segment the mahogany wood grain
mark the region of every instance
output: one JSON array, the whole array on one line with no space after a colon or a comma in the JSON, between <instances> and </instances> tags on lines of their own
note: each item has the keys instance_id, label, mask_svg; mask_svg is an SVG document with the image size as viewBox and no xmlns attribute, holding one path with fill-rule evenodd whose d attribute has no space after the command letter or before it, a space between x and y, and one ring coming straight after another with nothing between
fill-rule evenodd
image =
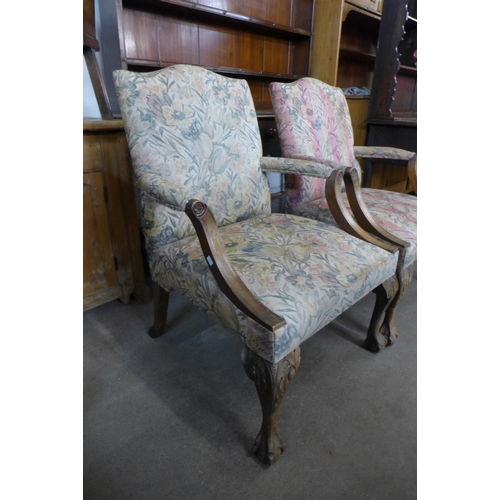
<instances>
[{"instance_id":1,"label":"mahogany wood grain","mask_svg":"<svg viewBox=\"0 0 500 500\"><path fill-rule=\"evenodd\" d=\"M149 12L126 8L123 8L123 30L124 36L125 58L138 59L152 61L159 61L158 45L157 40L157 29L155 15Z\"/></svg>"},{"instance_id":2,"label":"mahogany wood grain","mask_svg":"<svg viewBox=\"0 0 500 500\"><path fill-rule=\"evenodd\" d=\"M370 212L363 199L360 185L360 181L357 170L352 167L345 169L344 180L346 191L350 206L356 220L363 229L369 233L400 248L405 249L409 247L409 243L393 235L380 226L373 217Z\"/></svg>"},{"instance_id":3,"label":"mahogany wood grain","mask_svg":"<svg viewBox=\"0 0 500 500\"><path fill-rule=\"evenodd\" d=\"M398 252L398 247L385 241L378 239L361 227L351 214L342 201L342 184L344 171L334 169L326 181L325 188L325 194L328 205L332 215L340 228L349 234L381 248L392 253Z\"/></svg>"},{"instance_id":4,"label":"mahogany wood grain","mask_svg":"<svg viewBox=\"0 0 500 500\"><path fill-rule=\"evenodd\" d=\"M395 342L396 336L394 325L394 313L395 309L390 309L398 295L400 284L397 276L394 276L387 280L374 290L376 296L376 300L374 309L364 344L365 348L372 352L376 353Z\"/></svg>"},{"instance_id":5,"label":"mahogany wood grain","mask_svg":"<svg viewBox=\"0 0 500 500\"><path fill-rule=\"evenodd\" d=\"M292 0L275 0L265 2L266 6L266 20L275 23L282 25L293 26L291 18L291 6ZM309 26L309 30L311 29Z\"/></svg>"},{"instance_id":6,"label":"mahogany wood grain","mask_svg":"<svg viewBox=\"0 0 500 500\"><path fill-rule=\"evenodd\" d=\"M266 39L264 65L264 71L269 71L286 74L291 73L289 66L290 52L290 43L287 39L272 38L268 37Z\"/></svg>"},{"instance_id":7,"label":"mahogany wood grain","mask_svg":"<svg viewBox=\"0 0 500 500\"><path fill-rule=\"evenodd\" d=\"M255 321L273 333L287 324L285 320L273 312L260 302L246 286L234 269L227 254L214 217L208 206L203 202L196 200L190 200L186 206L185 211L192 223L198 236L202 250L211 272L222 291L235 306Z\"/></svg>"},{"instance_id":8,"label":"mahogany wood grain","mask_svg":"<svg viewBox=\"0 0 500 500\"><path fill-rule=\"evenodd\" d=\"M299 346L277 363L272 363L262 358L245 346L241 357L247 375L255 384L261 405L262 413L262 421L261 428L254 445L254 449L257 456L264 464L271 465L276 462L285 450L285 445L277 431L277 420L280 407L289 382L295 375L300 365L301 357L301 350Z\"/></svg>"},{"instance_id":9,"label":"mahogany wood grain","mask_svg":"<svg viewBox=\"0 0 500 500\"><path fill-rule=\"evenodd\" d=\"M167 314L170 294L157 283L154 280L152 285L153 293L154 319L154 323L148 331L148 335L152 338L157 338L166 332L166 328Z\"/></svg>"},{"instance_id":10,"label":"mahogany wood grain","mask_svg":"<svg viewBox=\"0 0 500 500\"><path fill-rule=\"evenodd\" d=\"M312 26L314 13L313 11L314 7L314 0L293 0L292 7L291 25L306 30L312 30Z\"/></svg>"},{"instance_id":11,"label":"mahogany wood grain","mask_svg":"<svg viewBox=\"0 0 500 500\"><path fill-rule=\"evenodd\" d=\"M180 62L188 64L200 64L199 43L199 29L198 24L189 22L179 19L171 18L164 16L157 16L158 38L158 51L160 61Z\"/></svg>"}]
</instances>

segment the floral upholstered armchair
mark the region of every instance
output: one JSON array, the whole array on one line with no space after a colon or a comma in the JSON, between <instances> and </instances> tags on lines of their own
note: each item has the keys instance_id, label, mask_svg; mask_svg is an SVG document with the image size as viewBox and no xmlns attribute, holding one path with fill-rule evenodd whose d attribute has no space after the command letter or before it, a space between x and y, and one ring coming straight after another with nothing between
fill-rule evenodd
<instances>
[{"instance_id":1,"label":"floral upholstered armchair","mask_svg":"<svg viewBox=\"0 0 500 500\"><path fill-rule=\"evenodd\" d=\"M357 158L400 160L406 163L414 191L417 191L416 154L399 148L354 146L353 131L347 102L342 90L313 78L306 77L291 83L270 83L270 90L282 153L286 157L311 161L345 171L344 205L348 205L348 223L331 211L327 197L329 183L325 179L293 175L286 176L285 212L336 225L353 234L353 227L358 225L371 234L399 247L398 279L399 289L397 296L388 309L388 329L383 332L387 345L391 345L397 338L394 319L398 303L413 276L413 267L417 257L417 197L411 195L369 188L360 188L361 172ZM375 351L384 346L372 344Z\"/></svg>"},{"instance_id":2,"label":"floral upholstered armchair","mask_svg":"<svg viewBox=\"0 0 500 500\"><path fill-rule=\"evenodd\" d=\"M240 338L244 345L242 358L246 372L256 385L262 408L262 426L256 441L256 454L263 462L271 464L279 458L284 446L276 430L278 409L288 382L299 368L301 344L370 291L376 291L377 299L366 342L377 342L386 321L386 312L398 289L396 278L397 246L374 239L371 243L327 223L293 215L271 213L269 188L264 170L305 174L328 179L335 184L335 197L340 193L342 171L307 161L263 158L261 141L252 97L246 81L224 77L200 67L177 65L150 73L137 73L121 70L113 73L141 202L143 229L154 290L154 324L148 332L153 338L165 333L169 292L176 291Z\"/></svg>"}]
</instances>

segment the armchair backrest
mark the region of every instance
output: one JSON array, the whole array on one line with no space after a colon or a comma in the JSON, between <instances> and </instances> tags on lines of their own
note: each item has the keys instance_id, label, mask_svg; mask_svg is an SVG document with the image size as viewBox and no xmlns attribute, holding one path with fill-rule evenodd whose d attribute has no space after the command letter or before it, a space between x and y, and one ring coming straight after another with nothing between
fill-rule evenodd
<instances>
[{"instance_id":1,"label":"armchair backrest","mask_svg":"<svg viewBox=\"0 0 500 500\"><path fill-rule=\"evenodd\" d=\"M335 162L344 168L349 167L360 168L354 156L354 144L352 124L346 99L341 89L332 86L313 78L306 77L291 83L282 83L274 82L269 85L282 152L284 157L313 157ZM303 204L318 199L324 196L325 179L295 176L292 183L287 182L287 204Z\"/></svg>"},{"instance_id":2,"label":"armchair backrest","mask_svg":"<svg viewBox=\"0 0 500 500\"><path fill-rule=\"evenodd\" d=\"M220 226L246 219L252 216L270 212L270 194L267 180L260 167L262 145L253 101L247 82L241 79L227 78L202 68L188 65L176 65L149 73L138 73L122 70L114 71L114 79L135 175L137 179L148 174L157 174L172 188L179 188L191 198L199 199L209 206ZM141 190L142 224L148 252L160 247L196 233L186 215L159 203L146 192Z\"/></svg>"}]
</instances>

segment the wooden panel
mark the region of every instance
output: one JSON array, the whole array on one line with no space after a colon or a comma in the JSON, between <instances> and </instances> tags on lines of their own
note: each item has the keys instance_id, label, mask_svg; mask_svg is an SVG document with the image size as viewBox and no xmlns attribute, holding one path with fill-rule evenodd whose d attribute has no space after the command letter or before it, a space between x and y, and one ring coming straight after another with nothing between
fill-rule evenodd
<instances>
[{"instance_id":1,"label":"wooden panel","mask_svg":"<svg viewBox=\"0 0 500 500\"><path fill-rule=\"evenodd\" d=\"M273 1L268 1L266 7L266 20L278 24L287 26L291 26L291 4L292 0L275 0Z\"/></svg>"},{"instance_id":2,"label":"wooden panel","mask_svg":"<svg viewBox=\"0 0 500 500\"><path fill-rule=\"evenodd\" d=\"M366 87L371 90L373 79L373 62L360 61L341 55L339 58L336 86L337 86L343 89L354 86L359 88Z\"/></svg>"},{"instance_id":3,"label":"wooden panel","mask_svg":"<svg viewBox=\"0 0 500 500\"><path fill-rule=\"evenodd\" d=\"M123 8L123 22L125 54L126 58L154 61L159 61L159 56L158 52L157 39L156 22L154 14L146 12Z\"/></svg>"},{"instance_id":4,"label":"wooden panel","mask_svg":"<svg viewBox=\"0 0 500 500\"><path fill-rule=\"evenodd\" d=\"M234 67L235 63L235 40L234 31L215 27L208 25L200 25L199 29L200 51L200 64L207 65L230 67Z\"/></svg>"},{"instance_id":5,"label":"wooden panel","mask_svg":"<svg viewBox=\"0 0 500 500\"><path fill-rule=\"evenodd\" d=\"M239 31L235 35L235 67L243 69L262 71L264 68L264 37L253 33Z\"/></svg>"},{"instance_id":6,"label":"wooden panel","mask_svg":"<svg viewBox=\"0 0 500 500\"><path fill-rule=\"evenodd\" d=\"M119 282L122 286L124 300L127 301L134 288L133 275L133 263L131 259L132 253L140 248L139 235L137 230L135 239L131 228L136 228L138 224L132 188L131 163L125 136L123 132L120 133L107 133L101 135L101 141L103 162L106 166L104 173L104 180L107 187L110 228L118 269L117 273ZM135 243L135 247L132 252L130 243Z\"/></svg>"},{"instance_id":7,"label":"wooden panel","mask_svg":"<svg viewBox=\"0 0 500 500\"><path fill-rule=\"evenodd\" d=\"M264 84L260 81L252 79L247 79L247 82L249 85L253 100L256 107L257 109L257 103L258 103L264 100L264 94L265 96L263 85Z\"/></svg>"},{"instance_id":8,"label":"wooden panel","mask_svg":"<svg viewBox=\"0 0 500 500\"><path fill-rule=\"evenodd\" d=\"M162 16L158 16L157 20L158 30L159 56L161 61L168 62L180 62L188 64L199 64L200 59L199 52L198 25L194 23L186 22L173 18L169 18Z\"/></svg>"},{"instance_id":9,"label":"wooden panel","mask_svg":"<svg viewBox=\"0 0 500 500\"><path fill-rule=\"evenodd\" d=\"M407 169L401 166L377 163L375 163L373 167L373 172L371 184L371 188L402 192L406 192L408 182Z\"/></svg>"},{"instance_id":10,"label":"wooden panel","mask_svg":"<svg viewBox=\"0 0 500 500\"><path fill-rule=\"evenodd\" d=\"M266 14L266 2L261 0L246 0L243 2L237 2L238 6L238 10L237 12L250 17L262 20L265 20Z\"/></svg>"},{"instance_id":11,"label":"wooden panel","mask_svg":"<svg viewBox=\"0 0 500 500\"><path fill-rule=\"evenodd\" d=\"M83 140L83 168L84 172L88 171L92 171L101 170L103 166L101 153L100 140L99 136L95 135L84 135Z\"/></svg>"},{"instance_id":12,"label":"wooden panel","mask_svg":"<svg viewBox=\"0 0 500 500\"><path fill-rule=\"evenodd\" d=\"M394 100L391 107L391 113L407 112L409 113L413 112L416 114L417 110L416 103L416 78L409 76L398 74L396 88L394 94Z\"/></svg>"},{"instance_id":13,"label":"wooden panel","mask_svg":"<svg viewBox=\"0 0 500 500\"><path fill-rule=\"evenodd\" d=\"M150 299L149 289L145 283L145 274L132 177L132 168L122 120L86 120L84 124L83 145L84 169L93 170L84 174L84 310L117 298L128 304L132 292L140 303Z\"/></svg>"},{"instance_id":14,"label":"wooden panel","mask_svg":"<svg viewBox=\"0 0 500 500\"><path fill-rule=\"evenodd\" d=\"M291 43L289 71L293 74L304 75L309 75L309 65L310 43L310 39L305 39L307 40L293 42Z\"/></svg>"},{"instance_id":15,"label":"wooden panel","mask_svg":"<svg viewBox=\"0 0 500 500\"><path fill-rule=\"evenodd\" d=\"M102 173L97 172L83 174L83 253L84 257L83 264L83 295L86 296L114 286L119 285L118 278L115 268L107 210L105 202L103 178Z\"/></svg>"},{"instance_id":16,"label":"wooden panel","mask_svg":"<svg viewBox=\"0 0 500 500\"><path fill-rule=\"evenodd\" d=\"M374 12L380 12L381 10L380 6L381 2L381 0L349 0L349 3L351 3L362 8L364 8Z\"/></svg>"},{"instance_id":17,"label":"wooden panel","mask_svg":"<svg viewBox=\"0 0 500 500\"><path fill-rule=\"evenodd\" d=\"M210 66L232 67L242 69L257 71L263 71L264 65L265 38L261 35L245 31L241 31L225 28L219 28L208 25L200 25L199 31L200 47L200 53L199 64Z\"/></svg>"},{"instance_id":18,"label":"wooden panel","mask_svg":"<svg viewBox=\"0 0 500 500\"><path fill-rule=\"evenodd\" d=\"M309 31L312 31L313 9L313 0L293 0L293 8L291 25L295 27Z\"/></svg>"},{"instance_id":19,"label":"wooden panel","mask_svg":"<svg viewBox=\"0 0 500 500\"><path fill-rule=\"evenodd\" d=\"M369 103L369 98L348 98L347 99L354 135L354 144L357 146L362 146L366 144L367 130L367 126L366 122Z\"/></svg>"},{"instance_id":20,"label":"wooden panel","mask_svg":"<svg viewBox=\"0 0 500 500\"><path fill-rule=\"evenodd\" d=\"M342 0L316 0L315 6L314 23L314 35L312 43L311 58L311 76L321 80L330 85L336 85L337 79L337 69L341 32L341 24Z\"/></svg>"},{"instance_id":21,"label":"wooden panel","mask_svg":"<svg viewBox=\"0 0 500 500\"><path fill-rule=\"evenodd\" d=\"M197 4L201 5L206 6L225 11L234 12L238 12L238 4L237 0L198 0Z\"/></svg>"},{"instance_id":22,"label":"wooden panel","mask_svg":"<svg viewBox=\"0 0 500 500\"><path fill-rule=\"evenodd\" d=\"M268 71L278 73L282 73L286 74L289 73L289 69L288 65L289 59L289 42L283 39L266 37L265 50L264 71Z\"/></svg>"}]
</instances>

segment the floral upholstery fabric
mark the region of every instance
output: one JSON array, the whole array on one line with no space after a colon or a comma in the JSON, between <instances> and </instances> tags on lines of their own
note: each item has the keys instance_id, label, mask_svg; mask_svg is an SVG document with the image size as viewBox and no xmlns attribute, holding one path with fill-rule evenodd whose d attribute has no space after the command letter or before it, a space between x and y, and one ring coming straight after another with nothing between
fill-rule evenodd
<instances>
[{"instance_id":1,"label":"floral upholstery fabric","mask_svg":"<svg viewBox=\"0 0 500 500\"><path fill-rule=\"evenodd\" d=\"M176 290L239 336L250 349L271 362L278 361L363 296L394 275L397 263L397 256L361 241L331 225L292 215L271 214L269 187L261 166L295 172L314 169L317 176L326 178L331 170L323 165L286 159L262 159L262 149L255 111L248 84L243 80L226 78L202 68L186 65L178 65L150 73L135 73L121 70L115 71L114 78L142 206L142 224L147 246L152 279L167 291ZM198 237L183 208L191 198L206 202L213 213L232 265L251 292L271 310L285 319L287 324L274 333L268 331L235 307L219 288L203 255Z\"/></svg>"},{"instance_id":2,"label":"floral upholstery fabric","mask_svg":"<svg viewBox=\"0 0 500 500\"><path fill-rule=\"evenodd\" d=\"M198 307L223 324L227 329L240 336L247 346L262 357L272 362L278 361L381 283L394 275L397 263L397 254L391 254L351 236L330 224L285 214L265 214L220 228L220 233L233 266L248 288L271 310L285 319L287 324L274 333L269 332L235 307L220 290L209 269L196 236L187 237L157 249L151 259L152 278L167 289L175 289Z\"/></svg>"},{"instance_id":3,"label":"floral upholstery fabric","mask_svg":"<svg viewBox=\"0 0 500 500\"><path fill-rule=\"evenodd\" d=\"M262 155L262 145L253 101L246 80L226 78L209 71L189 65L179 65L149 73L137 73L121 70L114 71L114 79L125 128L134 170L141 193L143 231L149 252L172 241L194 234L194 229L186 215L156 201L154 194L160 191L166 195L170 185L177 189L178 197L172 200L182 203L191 198L200 199L209 205L219 226L225 225L257 215L270 212L270 193L267 180L260 168L259 162ZM151 185L151 179L160 181Z\"/></svg>"},{"instance_id":4,"label":"floral upholstery fabric","mask_svg":"<svg viewBox=\"0 0 500 500\"><path fill-rule=\"evenodd\" d=\"M409 160L416 154L396 148L374 147L354 147L353 132L347 101L341 89L333 87L313 78L303 78L291 83L271 83L270 90L282 152L285 157L320 162L336 168L354 167L362 177L356 157ZM408 267L417 257L417 199L413 196L368 188L362 188L362 197L368 209L382 227L411 244L405 255L404 265ZM285 205L286 212L327 222L336 223L328 210L324 192L326 179L287 174Z\"/></svg>"},{"instance_id":5,"label":"floral upholstery fabric","mask_svg":"<svg viewBox=\"0 0 500 500\"><path fill-rule=\"evenodd\" d=\"M403 267L407 267L417 259L417 198L400 193L371 189L363 189L363 198L375 220L385 229L397 237L409 243L409 247L406 249L403 262ZM324 197L310 202L290 206L288 212L299 216L314 219L331 224L337 225L329 209L326 199ZM349 208L347 196L343 194L345 205Z\"/></svg>"}]
</instances>

